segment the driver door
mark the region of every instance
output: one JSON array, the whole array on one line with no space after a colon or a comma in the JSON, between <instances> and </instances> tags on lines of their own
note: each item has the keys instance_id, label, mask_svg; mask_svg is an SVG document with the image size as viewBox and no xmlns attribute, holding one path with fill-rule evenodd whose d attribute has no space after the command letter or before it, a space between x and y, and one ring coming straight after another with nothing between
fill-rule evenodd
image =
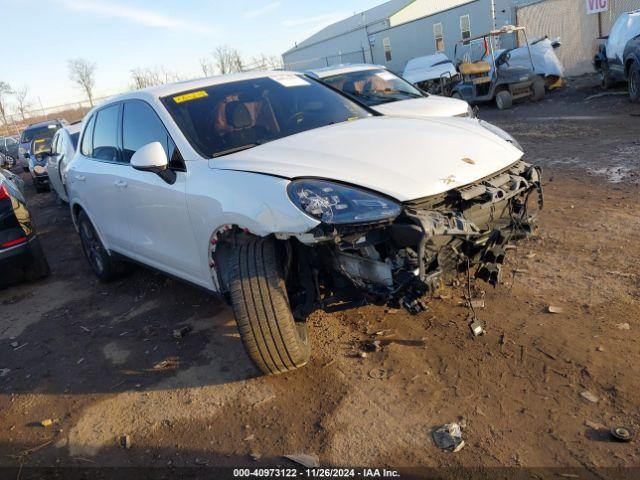
<instances>
[{"instance_id":1,"label":"driver door","mask_svg":"<svg viewBox=\"0 0 640 480\"><path fill-rule=\"evenodd\" d=\"M124 161L128 163L135 152L140 148L152 142L159 142L164 146L170 166L176 173L176 180L172 185L155 173L140 171L130 167L123 181L126 185L121 191L130 232L126 247L128 254L135 259L163 271L194 283L201 283L205 268L197 253L206 247L196 245L186 201L185 186L187 175L185 164L167 131L152 107L144 101L136 100L123 102L122 141Z\"/></svg>"}]
</instances>

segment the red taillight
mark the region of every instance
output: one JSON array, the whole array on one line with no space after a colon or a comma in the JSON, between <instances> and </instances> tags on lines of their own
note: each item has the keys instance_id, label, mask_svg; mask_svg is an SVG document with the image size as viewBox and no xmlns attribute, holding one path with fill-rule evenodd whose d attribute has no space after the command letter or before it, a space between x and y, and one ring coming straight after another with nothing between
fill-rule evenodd
<instances>
[{"instance_id":1,"label":"red taillight","mask_svg":"<svg viewBox=\"0 0 640 480\"><path fill-rule=\"evenodd\" d=\"M7 248L27 242L28 238L24 236L13 240L0 244L0 248Z\"/></svg>"},{"instance_id":2,"label":"red taillight","mask_svg":"<svg viewBox=\"0 0 640 480\"><path fill-rule=\"evenodd\" d=\"M5 185L1 183L0 188L0 200L2 200L10 198L9 195L9 193Z\"/></svg>"}]
</instances>

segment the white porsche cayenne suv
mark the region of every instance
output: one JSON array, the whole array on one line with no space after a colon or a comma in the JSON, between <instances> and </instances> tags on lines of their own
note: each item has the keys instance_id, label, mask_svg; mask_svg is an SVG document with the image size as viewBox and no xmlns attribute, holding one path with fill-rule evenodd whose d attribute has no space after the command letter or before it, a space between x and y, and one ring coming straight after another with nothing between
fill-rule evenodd
<instances>
[{"instance_id":1,"label":"white porsche cayenne suv","mask_svg":"<svg viewBox=\"0 0 640 480\"><path fill-rule=\"evenodd\" d=\"M100 280L108 281L122 274L129 259L225 295L232 304L242 338L251 358L264 373L273 374L292 370L307 363L311 352L305 320L313 310L353 295L419 312L419 298L437 288L443 280L471 267L477 277L497 283L506 244L526 235L535 223L535 215L542 202L539 169L522 161L523 152L474 120L459 118L436 119L384 117L314 79L288 72L251 72L155 87L122 95L90 111L84 119L78 151L68 168L67 183L71 210L89 263Z\"/></svg>"}]
</instances>

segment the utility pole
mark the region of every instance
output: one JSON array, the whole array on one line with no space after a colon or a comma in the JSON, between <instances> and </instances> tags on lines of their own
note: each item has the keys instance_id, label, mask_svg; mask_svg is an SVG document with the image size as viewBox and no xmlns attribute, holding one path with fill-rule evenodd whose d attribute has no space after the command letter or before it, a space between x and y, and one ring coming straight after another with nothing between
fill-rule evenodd
<instances>
[{"instance_id":1,"label":"utility pole","mask_svg":"<svg viewBox=\"0 0 640 480\"><path fill-rule=\"evenodd\" d=\"M38 95L38 100L41 110L43 117L46 117L45 111L42 104L40 97Z\"/></svg>"}]
</instances>

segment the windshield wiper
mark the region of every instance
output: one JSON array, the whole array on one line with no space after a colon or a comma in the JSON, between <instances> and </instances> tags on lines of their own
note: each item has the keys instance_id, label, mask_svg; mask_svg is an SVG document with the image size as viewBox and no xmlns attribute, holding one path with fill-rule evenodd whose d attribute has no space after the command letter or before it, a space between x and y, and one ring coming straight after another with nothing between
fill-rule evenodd
<instances>
[{"instance_id":1,"label":"windshield wiper","mask_svg":"<svg viewBox=\"0 0 640 480\"><path fill-rule=\"evenodd\" d=\"M242 145L240 146L232 147L228 149L217 152L213 154L213 158L215 158L226 155L238 152L252 148L256 146L260 145L260 143L251 143L249 144Z\"/></svg>"}]
</instances>

